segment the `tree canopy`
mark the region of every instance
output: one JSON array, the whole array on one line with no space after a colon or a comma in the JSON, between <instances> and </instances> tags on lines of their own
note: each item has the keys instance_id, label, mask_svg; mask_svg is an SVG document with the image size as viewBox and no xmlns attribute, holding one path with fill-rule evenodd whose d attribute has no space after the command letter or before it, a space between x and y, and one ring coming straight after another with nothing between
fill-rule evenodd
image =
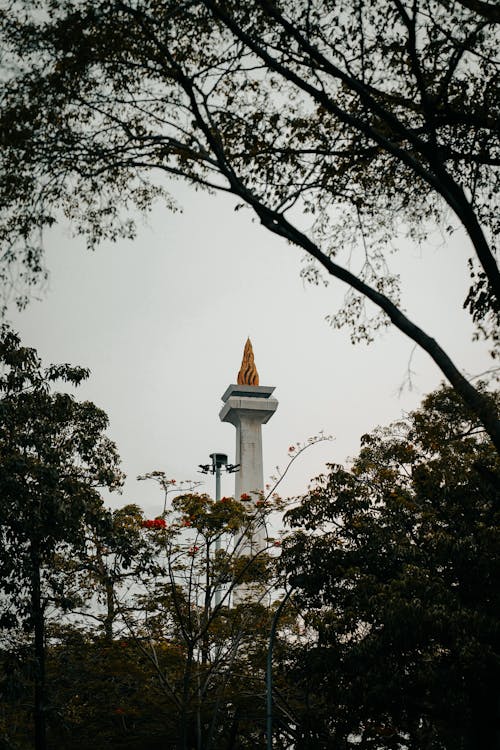
<instances>
[{"instance_id":1,"label":"tree canopy","mask_svg":"<svg viewBox=\"0 0 500 750\"><path fill-rule=\"evenodd\" d=\"M89 375L84 368L65 365L43 367L34 349L22 346L18 336L7 327L2 327L0 345L0 362L2 369L0 380L0 482L2 501L0 516L2 540L0 558L0 581L4 593L2 625L22 624L31 611L30 595L24 605L21 598L26 585L29 591L33 573L32 546L42 562L51 559L58 544L84 543L83 519L100 518L102 504L99 488L117 489L122 481L115 444L103 433L108 423L106 414L90 402L78 402L71 394L52 392L55 382L60 381L76 385ZM12 611L6 606L10 593L17 599Z\"/></svg>"},{"instance_id":2,"label":"tree canopy","mask_svg":"<svg viewBox=\"0 0 500 750\"><path fill-rule=\"evenodd\" d=\"M1 15L4 81L0 113L2 142L0 192L3 213L0 229L4 263L23 261L21 275L28 284L42 271L39 231L65 214L92 245L103 239L134 235L132 205L146 211L161 196L171 208L175 200L167 194L161 176L185 179L198 187L231 193L252 210L266 228L301 248L330 275L349 285L344 306L332 319L335 324L349 323L355 338L371 338L373 328L390 322L429 353L451 384L480 416L496 445L500 448L500 430L497 415L434 339L406 316L399 303L398 280L387 268L387 251L406 235L421 242L439 225L454 243L453 232L458 221L471 241L470 287L465 304L480 332L497 344L500 278L494 242L499 230L495 199L498 188L498 9L492 3L457 0L355 0L300 0L290 3L256 0L243 4L226 0L90 2L11 0ZM376 316L365 310L366 299L375 305ZM309 265L305 272L314 278L319 267Z\"/></svg>"},{"instance_id":3,"label":"tree canopy","mask_svg":"<svg viewBox=\"0 0 500 750\"><path fill-rule=\"evenodd\" d=\"M46 701L45 688L45 669L46 623L50 613L68 611L73 605L65 584L64 561L86 547L86 528L106 526L106 516L98 488L117 489L122 481L115 444L104 433L108 422L105 413L90 402L77 402L71 394L52 392L54 383L61 381L76 385L89 375L84 368L65 365L43 367L35 350L21 345L19 337L5 325L0 330L0 492L2 499L0 507L0 625L4 646L6 635L12 630L18 640L22 632L32 634L28 657L34 677L34 729L36 750L45 750Z\"/></svg>"},{"instance_id":4,"label":"tree canopy","mask_svg":"<svg viewBox=\"0 0 500 750\"><path fill-rule=\"evenodd\" d=\"M160 176L180 177L207 189L232 193L255 212L264 227L304 249L327 273L349 285L345 304L332 321L351 324L354 338L370 338L373 327L390 322L429 353L451 383L480 417L499 448L499 421L433 337L409 320L399 304L398 279L387 270L387 245L397 246L402 234L423 240L437 224L452 233L457 219L471 240L470 287L465 304L479 330L497 344L500 280L493 239L498 233L498 111L497 8L491 3L456 0L378 0L374 3L331 0L235 3L210 0L149 2L26 2L14 0L2 13L4 87L0 117L3 148L0 192L3 207L0 234L6 263L23 261L21 275L28 284L41 272L39 229L55 222L63 212L90 243L134 233L131 205L146 210L160 195L172 206ZM369 299L378 312L371 320L363 306ZM312 217L307 228L300 216ZM361 255L351 256L354 245Z\"/></svg>"},{"instance_id":5,"label":"tree canopy","mask_svg":"<svg viewBox=\"0 0 500 750\"><path fill-rule=\"evenodd\" d=\"M102 515L95 484L120 477L112 460L102 475L88 442L79 462L58 462L57 456L91 438L93 418L78 430L79 409L67 411L72 400L53 398L49 373L78 380L86 372L66 366L44 369L35 354L9 333L0 352L4 363L0 455L0 479L6 500L0 511L1 532L9 541L0 559L3 629L0 645L0 745L8 750L29 749L32 710L40 728L46 721L50 748L161 748L203 750L265 747L269 721L265 674L271 634L274 638L272 735L273 747L284 749L468 750L497 746L500 629L499 458L479 421L450 387L428 395L420 409L399 422L363 436L361 452L348 468L334 464L286 514L291 532L268 538L266 547L253 556L239 554L245 537L285 504L272 494L253 505L245 496L214 501L204 494L182 492L154 519L132 504ZM39 426L34 412L23 429L24 410L8 441L6 427L14 418L8 399L30 400L36 390ZM6 637L16 624L7 615L6 601L26 630L16 629L18 644ZM170 492L173 481L156 470L146 475ZM112 459L115 451L97 428L97 446L107 445ZM88 488L85 476L90 465L95 482ZM55 520L40 513L40 498ZM15 493L9 483L14 465ZM90 409L98 424L102 412ZM37 750L45 748L38 731ZM23 580L14 582L14 567Z\"/></svg>"},{"instance_id":6,"label":"tree canopy","mask_svg":"<svg viewBox=\"0 0 500 750\"><path fill-rule=\"evenodd\" d=\"M286 542L282 560L296 589L294 597L303 606L311 637L306 646L297 649L294 674L307 692L319 747L344 748L357 736L363 747L437 749L492 747L498 745L500 604L497 582L500 571L499 505L500 491L498 458L473 414L467 411L449 388L443 388L427 397L421 409L402 421L363 437L361 452L349 468L334 464L287 517L296 531Z\"/></svg>"}]
</instances>

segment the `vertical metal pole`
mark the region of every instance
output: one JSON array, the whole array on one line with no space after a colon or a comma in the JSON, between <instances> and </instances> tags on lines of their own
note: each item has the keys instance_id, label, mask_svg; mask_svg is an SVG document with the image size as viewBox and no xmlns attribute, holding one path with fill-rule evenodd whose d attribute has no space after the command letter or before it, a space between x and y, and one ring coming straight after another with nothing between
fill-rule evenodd
<instances>
[{"instance_id":1,"label":"vertical metal pole","mask_svg":"<svg viewBox=\"0 0 500 750\"><path fill-rule=\"evenodd\" d=\"M215 494L215 498L216 502L220 501L221 497L221 467L218 465L216 465L215 473L216 485Z\"/></svg>"},{"instance_id":2,"label":"vertical metal pole","mask_svg":"<svg viewBox=\"0 0 500 750\"><path fill-rule=\"evenodd\" d=\"M219 502L221 498L221 467L214 458L215 464L215 501ZM219 586L215 591L215 595L214 600L215 602L215 606L219 605L221 600L221 592ZM221 537L217 536L215 544L215 550L216 552L221 549Z\"/></svg>"}]
</instances>

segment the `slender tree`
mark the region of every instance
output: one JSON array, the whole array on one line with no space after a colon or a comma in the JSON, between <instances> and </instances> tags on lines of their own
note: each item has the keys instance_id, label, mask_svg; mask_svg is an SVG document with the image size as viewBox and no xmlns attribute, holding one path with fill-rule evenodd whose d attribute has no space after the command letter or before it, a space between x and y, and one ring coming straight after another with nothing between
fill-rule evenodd
<instances>
[{"instance_id":1,"label":"slender tree","mask_svg":"<svg viewBox=\"0 0 500 750\"><path fill-rule=\"evenodd\" d=\"M144 534L154 540L158 565L163 572L146 581L135 608L135 617L128 617L129 627L138 648L154 667L171 709L178 717L178 746L183 750L213 750L217 747L231 747L236 738L244 746L262 732L263 702L260 698L252 708L247 704L250 685L263 694L263 657L270 619L267 605L276 579L274 561L275 539L269 539L266 547L252 555L241 554L245 539L279 506L279 501L261 500L255 508L252 502L225 497L216 503L206 495L189 493L174 498L171 508L159 518L143 521ZM175 669L161 659L166 643L180 650L182 657ZM255 728L249 720L248 712L255 714Z\"/></svg>"}]
</instances>

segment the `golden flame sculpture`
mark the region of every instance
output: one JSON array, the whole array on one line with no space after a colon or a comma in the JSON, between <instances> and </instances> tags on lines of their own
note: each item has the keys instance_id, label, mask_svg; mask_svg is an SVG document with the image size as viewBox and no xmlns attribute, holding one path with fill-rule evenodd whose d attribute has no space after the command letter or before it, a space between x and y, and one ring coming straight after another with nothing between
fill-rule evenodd
<instances>
[{"instance_id":1,"label":"golden flame sculpture","mask_svg":"<svg viewBox=\"0 0 500 750\"><path fill-rule=\"evenodd\" d=\"M237 381L238 385L244 385L259 386L259 376L255 365L252 345L250 340L248 337L244 349L242 362L240 370L238 374Z\"/></svg>"}]
</instances>

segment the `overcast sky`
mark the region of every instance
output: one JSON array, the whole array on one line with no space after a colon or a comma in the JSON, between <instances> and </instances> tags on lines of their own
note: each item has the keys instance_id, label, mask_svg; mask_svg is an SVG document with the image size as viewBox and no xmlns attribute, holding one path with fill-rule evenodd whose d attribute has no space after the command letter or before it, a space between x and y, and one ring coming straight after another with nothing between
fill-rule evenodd
<instances>
[{"instance_id":1,"label":"overcast sky","mask_svg":"<svg viewBox=\"0 0 500 750\"><path fill-rule=\"evenodd\" d=\"M301 252L253 222L249 211L234 212L235 200L222 195L210 197L177 182L172 188L184 211L174 214L159 206L139 228L136 240L105 244L94 254L87 251L82 240L72 238L68 227L60 226L45 236L50 281L44 295L19 314L12 308L9 318L27 345L36 346L45 362L69 362L90 367L92 375L78 391L81 398L91 399L109 414L111 437L116 441L128 478L123 494L110 499L113 506L136 501L151 515L162 511L162 493L150 482L136 482L136 475L158 468L174 479L205 479L203 490L213 493L213 480L197 474L197 464L208 462L211 451L224 452L234 461L235 429L218 421L222 393L237 377L246 336L251 336L261 385L273 385L280 407L270 422L263 427L265 474L272 474L276 465L286 467L288 446L323 431L335 439L313 447L296 462L281 490L286 496L304 493L311 478L323 471L326 462L343 462L358 451L360 436L379 424L387 424L412 408L443 379L426 354L415 351L411 363L414 389L398 393L406 375L413 344L398 333L386 331L371 345L351 345L348 332L333 330L324 317L335 311L346 289L335 280L326 288L309 286L300 279ZM457 232L446 245L436 240L421 248L408 245L390 261L403 276L404 304L411 318L438 340L465 373L475 375L491 366L482 345L471 343L471 327L461 307L467 288L465 261L469 254L467 240ZM234 476L223 482L223 493L233 494Z\"/></svg>"}]
</instances>

